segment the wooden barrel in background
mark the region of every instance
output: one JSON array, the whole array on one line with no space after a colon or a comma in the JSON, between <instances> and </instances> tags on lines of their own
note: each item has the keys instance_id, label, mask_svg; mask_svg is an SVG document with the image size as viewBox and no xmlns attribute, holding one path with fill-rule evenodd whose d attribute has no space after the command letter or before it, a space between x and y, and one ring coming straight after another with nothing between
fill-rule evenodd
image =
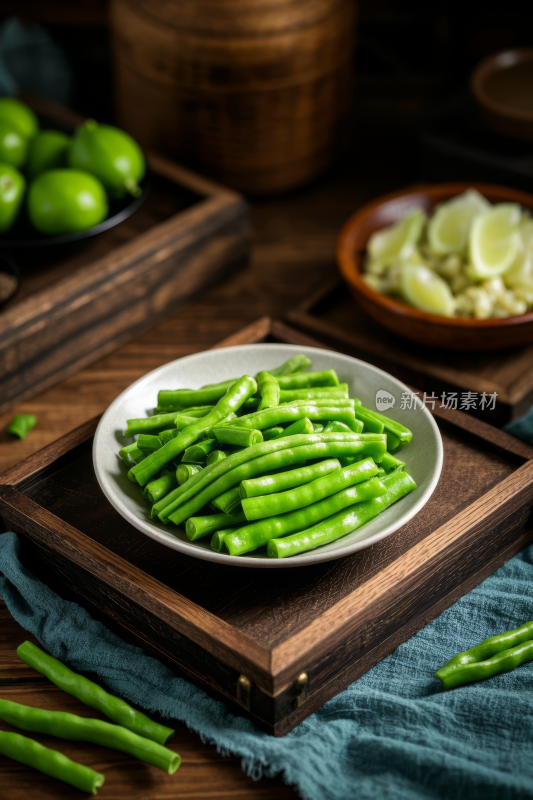
<instances>
[{"instance_id":1,"label":"wooden barrel in background","mask_svg":"<svg viewBox=\"0 0 533 800\"><path fill-rule=\"evenodd\" d=\"M188 160L207 174L251 195L274 193L305 184L329 167L335 155L336 146L351 104L356 0L111 0L111 14L118 122L145 146Z\"/></svg>"}]
</instances>

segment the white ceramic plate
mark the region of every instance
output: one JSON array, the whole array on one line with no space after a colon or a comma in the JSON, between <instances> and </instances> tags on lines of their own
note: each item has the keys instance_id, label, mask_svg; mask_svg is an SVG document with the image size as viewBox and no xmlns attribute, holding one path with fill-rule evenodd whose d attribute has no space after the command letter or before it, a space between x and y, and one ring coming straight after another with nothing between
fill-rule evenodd
<instances>
[{"instance_id":1,"label":"white ceramic plate","mask_svg":"<svg viewBox=\"0 0 533 800\"><path fill-rule=\"evenodd\" d=\"M369 546L398 530L427 503L437 484L442 467L443 449L440 433L431 415L418 400L413 407L401 409L403 392L410 393L406 386L385 372L360 360L321 349L281 344L254 344L207 351L171 362L149 373L126 389L109 407L101 419L94 438L93 457L96 475L103 492L113 506L131 525L162 544L196 558L245 567L290 568L339 558ZM149 504L142 498L140 487L129 481L126 466L118 456L118 449L134 440L123 437L127 419L142 417L152 413L159 389L198 388L202 385L274 368L296 353L305 353L312 361L312 370L336 369L340 380L349 384L351 396L358 396L365 406L376 410L376 394L385 392L394 399L394 408L382 412L394 418L412 430L414 440L400 453L418 488L360 529L335 542L304 554L286 559L269 559L264 554L236 557L211 551L209 536L191 543L183 530L151 520Z\"/></svg>"}]
</instances>

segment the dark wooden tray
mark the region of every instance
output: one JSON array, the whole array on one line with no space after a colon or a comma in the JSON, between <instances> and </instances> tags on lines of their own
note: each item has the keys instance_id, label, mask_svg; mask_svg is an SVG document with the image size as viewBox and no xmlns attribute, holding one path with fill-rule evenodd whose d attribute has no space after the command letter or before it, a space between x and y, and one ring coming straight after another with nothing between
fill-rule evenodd
<instances>
[{"instance_id":1,"label":"dark wooden tray","mask_svg":"<svg viewBox=\"0 0 533 800\"><path fill-rule=\"evenodd\" d=\"M55 383L113 350L175 308L176 304L245 259L249 244L249 224L248 207L242 197L154 154L148 154L151 187L146 200L133 215L115 227L83 243L83 248L73 252L70 247L47 264L42 250L32 258L18 253L15 258L23 257L20 291L0 312L0 412ZM36 97L25 98L39 115L45 127L75 128L84 118L67 109Z\"/></svg>"},{"instance_id":2,"label":"dark wooden tray","mask_svg":"<svg viewBox=\"0 0 533 800\"><path fill-rule=\"evenodd\" d=\"M533 402L533 346L529 345L493 352L479 352L471 353L424 347L397 336L374 321L354 300L345 284L337 277L320 286L287 316L290 321L307 330L341 351L371 362L422 391L441 397L443 392L457 392L459 400L462 392L497 393L495 409L469 409L469 413L478 416L493 425L499 426L525 413Z\"/></svg>"},{"instance_id":3,"label":"dark wooden tray","mask_svg":"<svg viewBox=\"0 0 533 800\"><path fill-rule=\"evenodd\" d=\"M1 476L0 513L7 527L22 533L24 564L60 594L73 592L90 611L121 630L165 662L275 735L283 735L318 707L331 698L531 541L533 517L533 450L511 436L458 412L437 412L444 443L444 466L440 483L426 507L401 530L373 546L344 559L292 570L247 570L197 560L168 549L137 532L114 511L98 487L92 465L91 448L96 419L76 429ZM262 341L276 341L316 345L320 343L280 323L264 318L221 343L219 347Z\"/></svg>"}]
</instances>

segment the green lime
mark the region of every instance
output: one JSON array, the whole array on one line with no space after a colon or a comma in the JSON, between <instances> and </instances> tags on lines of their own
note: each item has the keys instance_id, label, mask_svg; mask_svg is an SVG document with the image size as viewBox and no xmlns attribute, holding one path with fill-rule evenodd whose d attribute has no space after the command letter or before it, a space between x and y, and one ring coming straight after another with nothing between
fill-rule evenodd
<instances>
[{"instance_id":1,"label":"green lime","mask_svg":"<svg viewBox=\"0 0 533 800\"><path fill-rule=\"evenodd\" d=\"M28 141L10 121L0 119L0 162L8 163L18 168L22 166L26 159L28 147Z\"/></svg>"},{"instance_id":2,"label":"green lime","mask_svg":"<svg viewBox=\"0 0 533 800\"><path fill-rule=\"evenodd\" d=\"M0 99L0 119L10 122L16 127L21 135L28 139L36 135L39 130L39 124L35 113L26 104L15 98L4 97Z\"/></svg>"},{"instance_id":3,"label":"green lime","mask_svg":"<svg viewBox=\"0 0 533 800\"><path fill-rule=\"evenodd\" d=\"M425 215L422 209L417 208L411 211L396 224L375 232L368 241L367 249L371 259L386 265L390 264L399 258L408 255L412 248L417 244L422 232L425 220Z\"/></svg>"},{"instance_id":4,"label":"green lime","mask_svg":"<svg viewBox=\"0 0 533 800\"><path fill-rule=\"evenodd\" d=\"M26 182L23 176L16 168L9 164L4 163L0 163L0 233L4 233L11 228L15 221L24 196L26 186Z\"/></svg>"},{"instance_id":5,"label":"green lime","mask_svg":"<svg viewBox=\"0 0 533 800\"><path fill-rule=\"evenodd\" d=\"M521 244L519 251L514 261L503 276L504 281L507 286L512 287L516 285L522 285L531 281L533 276L533 220L527 217L523 217L520 224L519 229Z\"/></svg>"},{"instance_id":6,"label":"green lime","mask_svg":"<svg viewBox=\"0 0 533 800\"><path fill-rule=\"evenodd\" d=\"M444 316L453 316L454 310L454 299L448 284L432 270L421 264L407 261L401 265L401 288L403 296L408 304L419 310Z\"/></svg>"},{"instance_id":7,"label":"green lime","mask_svg":"<svg viewBox=\"0 0 533 800\"><path fill-rule=\"evenodd\" d=\"M26 171L30 180L34 178L39 174L47 170L68 166L67 159L68 150L71 144L71 139L65 134L58 131L48 130L41 132L34 138L29 143Z\"/></svg>"},{"instance_id":8,"label":"green lime","mask_svg":"<svg viewBox=\"0 0 533 800\"><path fill-rule=\"evenodd\" d=\"M438 255L447 255L464 252L467 246L470 229L475 217L489 208L489 204L476 190L470 190L440 205L430 220L428 226L428 240L431 250Z\"/></svg>"},{"instance_id":9,"label":"green lime","mask_svg":"<svg viewBox=\"0 0 533 800\"><path fill-rule=\"evenodd\" d=\"M519 228L521 219L521 210L518 204L497 204L475 218L470 232L470 258L469 273L472 278L479 279L485 279L504 274L513 264L518 256L522 246Z\"/></svg>"},{"instance_id":10,"label":"green lime","mask_svg":"<svg viewBox=\"0 0 533 800\"><path fill-rule=\"evenodd\" d=\"M80 170L68 169L56 169L42 173L31 183L28 194L28 210L30 219L35 228L45 234L58 235L84 231L100 223L105 219L108 209L106 193L100 181L92 175Z\"/></svg>"},{"instance_id":11,"label":"green lime","mask_svg":"<svg viewBox=\"0 0 533 800\"><path fill-rule=\"evenodd\" d=\"M128 193L137 196L142 192L138 184L145 174L145 162L143 154L136 142L125 132L115 127L107 125L101 125L90 119L77 129L69 155L69 162L72 167L88 171L98 178L112 197L120 198Z\"/></svg>"}]
</instances>

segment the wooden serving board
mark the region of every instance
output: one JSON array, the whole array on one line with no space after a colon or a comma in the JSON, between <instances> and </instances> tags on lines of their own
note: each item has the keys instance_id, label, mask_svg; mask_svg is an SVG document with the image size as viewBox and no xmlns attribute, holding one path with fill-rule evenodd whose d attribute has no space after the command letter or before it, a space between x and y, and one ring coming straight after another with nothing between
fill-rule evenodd
<instances>
[{"instance_id":1,"label":"wooden serving board","mask_svg":"<svg viewBox=\"0 0 533 800\"><path fill-rule=\"evenodd\" d=\"M478 416L491 424L499 426L525 413L533 402L533 344L494 352L463 352L425 347L401 338L377 323L356 303L345 284L337 277L323 284L287 315L290 321L311 332L341 351L375 364L402 380L438 397L443 393L471 391L477 393L498 394L495 409L470 409L468 413Z\"/></svg>"},{"instance_id":2,"label":"wooden serving board","mask_svg":"<svg viewBox=\"0 0 533 800\"><path fill-rule=\"evenodd\" d=\"M242 197L154 154L147 154L151 186L147 198L133 215L115 227L83 243L83 248L74 253L66 250L49 263L43 263L44 254L42 250L29 261L26 255L21 266L21 287L16 296L0 310L0 414L25 398L54 384L110 352L175 309L176 304L244 260L248 251L250 237L248 207ZM84 118L48 100L24 96L39 115L43 126L73 130Z\"/></svg>"},{"instance_id":3,"label":"wooden serving board","mask_svg":"<svg viewBox=\"0 0 533 800\"><path fill-rule=\"evenodd\" d=\"M136 531L114 511L99 489L92 466L91 446L97 419L90 421L14 467L0 478L0 513L7 528L23 533L23 563L60 594L76 597L94 614L146 649L272 734L283 735L509 559L533 539L533 449L483 422L450 410L436 415L444 441L444 466L439 485L427 505L403 528L372 547L337 561L291 570L250 570L197 560L168 549ZM264 341L312 345L321 344L279 322L264 318L221 343L218 347Z\"/></svg>"}]
</instances>

